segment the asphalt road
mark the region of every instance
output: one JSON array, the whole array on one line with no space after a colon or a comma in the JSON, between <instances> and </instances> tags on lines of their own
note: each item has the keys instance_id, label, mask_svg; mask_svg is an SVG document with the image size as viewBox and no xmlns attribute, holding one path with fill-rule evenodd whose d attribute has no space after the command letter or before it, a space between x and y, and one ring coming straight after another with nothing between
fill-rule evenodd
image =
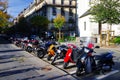
<instances>
[{"instance_id":1,"label":"asphalt road","mask_svg":"<svg viewBox=\"0 0 120 80\"><path fill-rule=\"evenodd\" d=\"M113 67L112 71L108 72L105 72L105 74L99 74L93 73L89 74L85 74L78 77L75 74L76 68L75 64L71 63L69 64L69 68L67 69L63 69L63 59L62 59L55 61L55 65L51 65L50 63L51 61L48 62L46 58L40 59L29 53L19 48L5 40L0 38L0 80L57 80L91 80L120 80L120 61L120 51L118 50L119 48L117 50L114 48L102 48L94 50L98 53L94 53L99 55L100 53L105 52L111 50L115 52L114 56L115 65Z\"/></svg>"}]
</instances>

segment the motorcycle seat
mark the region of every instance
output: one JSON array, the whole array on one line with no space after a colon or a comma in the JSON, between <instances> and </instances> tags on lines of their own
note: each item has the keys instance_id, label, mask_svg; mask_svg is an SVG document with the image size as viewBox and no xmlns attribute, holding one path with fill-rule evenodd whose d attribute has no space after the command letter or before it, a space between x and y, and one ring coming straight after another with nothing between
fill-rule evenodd
<instances>
[{"instance_id":1,"label":"motorcycle seat","mask_svg":"<svg viewBox=\"0 0 120 80\"><path fill-rule=\"evenodd\" d=\"M103 59L103 60L107 59L111 59L113 57L109 56L111 57L106 57L111 53L107 52L103 52L105 53L101 53L100 55L94 55L95 60L98 60Z\"/></svg>"}]
</instances>

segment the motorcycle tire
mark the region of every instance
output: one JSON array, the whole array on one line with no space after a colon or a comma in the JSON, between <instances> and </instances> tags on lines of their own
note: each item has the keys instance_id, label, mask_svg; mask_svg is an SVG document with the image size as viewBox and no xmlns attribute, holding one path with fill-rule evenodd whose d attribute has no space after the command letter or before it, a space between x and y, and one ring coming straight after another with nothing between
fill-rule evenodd
<instances>
[{"instance_id":1,"label":"motorcycle tire","mask_svg":"<svg viewBox=\"0 0 120 80\"><path fill-rule=\"evenodd\" d=\"M45 55L44 51L40 50L41 51L37 51L37 57L39 58L43 58Z\"/></svg>"},{"instance_id":2,"label":"motorcycle tire","mask_svg":"<svg viewBox=\"0 0 120 80\"><path fill-rule=\"evenodd\" d=\"M92 72L92 67L91 60L90 59L92 58L88 57L85 62L85 73L88 74Z\"/></svg>"},{"instance_id":3,"label":"motorcycle tire","mask_svg":"<svg viewBox=\"0 0 120 80\"><path fill-rule=\"evenodd\" d=\"M27 50L30 54L32 52L32 48L31 47L27 47Z\"/></svg>"},{"instance_id":4,"label":"motorcycle tire","mask_svg":"<svg viewBox=\"0 0 120 80\"><path fill-rule=\"evenodd\" d=\"M83 70L81 68L77 68L76 72L76 76L80 76L81 75Z\"/></svg>"},{"instance_id":5,"label":"motorcycle tire","mask_svg":"<svg viewBox=\"0 0 120 80\"><path fill-rule=\"evenodd\" d=\"M69 63L70 62L64 62L63 67L65 69L66 69Z\"/></svg>"},{"instance_id":6,"label":"motorcycle tire","mask_svg":"<svg viewBox=\"0 0 120 80\"><path fill-rule=\"evenodd\" d=\"M48 55L47 60L50 61L52 56L53 55Z\"/></svg>"}]
</instances>

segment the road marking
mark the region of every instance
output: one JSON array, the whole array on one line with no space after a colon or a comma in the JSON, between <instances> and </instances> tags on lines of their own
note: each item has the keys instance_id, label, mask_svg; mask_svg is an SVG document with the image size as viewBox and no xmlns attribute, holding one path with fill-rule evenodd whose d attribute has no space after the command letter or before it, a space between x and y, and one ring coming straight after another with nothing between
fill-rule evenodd
<instances>
[{"instance_id":1,"label":"road marking","mask_svg":"<svg viewBox=\"0 0 120 80\"><path fill-rule=\"evenodd\" d=\"M76 73L76 70L72 71L68 73L72 74Z\"/></svg>"},{"instance_id":2,"label":"road marking","mask_svg":"<svg viewBox=\"0 0 120 80\"><path fill-rule=\"evenodd\" d=\"M94 80L100 80L106 77L114 74L118 72L119 72L119 70L115 70L113 71L112 71L104 75L103 75L96 77L96 79Z\"/></svg>"}]
</instances>

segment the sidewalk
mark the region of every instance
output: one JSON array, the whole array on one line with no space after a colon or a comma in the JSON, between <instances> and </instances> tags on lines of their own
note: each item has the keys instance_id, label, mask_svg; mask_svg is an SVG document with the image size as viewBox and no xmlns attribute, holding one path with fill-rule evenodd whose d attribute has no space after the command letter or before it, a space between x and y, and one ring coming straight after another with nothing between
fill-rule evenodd
<instances>
[{"instance_id":1,"label":"sidewalk","mask_svg":"<svg viewBox=\"0 0 120 80\"><path fill-rule=\"evenodd\" d=\"M114 51L116 51L120 52L120 45L116 46L104 46L100 48L105 49L106 49Z\"/></svg>"},{"instance_id":2,"label":"sidewalk","mask_svg":"<svg viewBox=\"0 0 120 80\"><path fill-rule=\"evenodd\" d=\"M38 58L29 53L25 52L27 51L23 51L19 48L16 48L16 46L9 44L10 45L5 44L7 45L1 45L0 52L1 50L0 55L0 80L76 80L75 78L63 71L50 64L49 64ZM3 47L6 46L8 47ZM6 53L3 53L4 52Z\"/></svg>"}]
</instances>

